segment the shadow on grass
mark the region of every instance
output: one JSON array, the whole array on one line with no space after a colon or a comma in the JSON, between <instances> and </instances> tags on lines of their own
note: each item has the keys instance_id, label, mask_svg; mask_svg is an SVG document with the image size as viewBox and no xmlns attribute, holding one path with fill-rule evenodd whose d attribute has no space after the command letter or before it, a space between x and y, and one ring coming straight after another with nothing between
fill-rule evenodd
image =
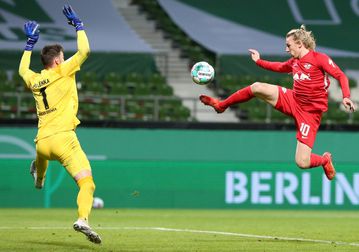
<instances>
[{"instance_id":1,"label":"shadow on grass","mask_svg":"<svg viewBox=\"0 0 359 252\"><path fill-rule=\"evenodd\" d=\"M28 244L38 245L41 246L41 245L46 246L58 247L75 249L92 250L97 250L97 248L93 246L95 245L91 243L90 244L90 241L88 245L80 244L72 242L51 241L50 241L28 241ZM96 245L98 247L102 245ZM69 251L71 251L70 249Z\"/></svg>"},{"instance_id":2,"label":"shadow on grass","mask_svg":"<svg viewBox=\"0 0 359 252\"><path fill-rule=\"evenodd\" d=\"M25 241L27 245L28 244L32 244L33 249L31 250L34 251L69 251L67 252L74 251L91 251L112 252L127 252L130 250L123 250L120 248L115 250L113 249L104 248L103 245L95 244L94 244L89 241L88 240L88 245L83 244L79 244L74 242L48 241L38 241L28 240L30 241Z\"/></svg>"}]
</instances>

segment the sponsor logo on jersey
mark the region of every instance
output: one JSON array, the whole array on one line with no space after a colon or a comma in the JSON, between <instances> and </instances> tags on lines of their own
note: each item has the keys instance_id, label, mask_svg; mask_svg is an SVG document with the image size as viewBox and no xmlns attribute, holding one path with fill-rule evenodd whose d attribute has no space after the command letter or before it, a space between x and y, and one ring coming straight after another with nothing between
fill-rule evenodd
<instances>
[{"instance_id":1,"label":"sponsor logo on jersey","mask_svg":"<svg viewBox=\"0 0 359 252\"><path fill-rule=\"evenodd\" d=\"M46 115L55 111L57 111L57 108L51 108L51 109L44 111L38 113L39 117L40 116Z\"/></svg>"},{"instance_id":2,"label":"sponsor logo on jersey","mask_svg":"<svg viewBox=\"0 0 359 252\"><path fill-rule=\"evenodd\" d=\"M312 65L308 63L305 63L304 65L304 69L305 67L308 71L310 69Z\"/></svg>"},{"instance_id":3,"label":"sponsor logo on jersey","mask_svg":"<svg viewBox=\"0 0 359 252\"><path fill-rule=\"evenodd\" d=\"M309 73L308 75L303 73L297 73L293 75L293 79L296 80L311 80Z\"/></svg>"}]
</instances>

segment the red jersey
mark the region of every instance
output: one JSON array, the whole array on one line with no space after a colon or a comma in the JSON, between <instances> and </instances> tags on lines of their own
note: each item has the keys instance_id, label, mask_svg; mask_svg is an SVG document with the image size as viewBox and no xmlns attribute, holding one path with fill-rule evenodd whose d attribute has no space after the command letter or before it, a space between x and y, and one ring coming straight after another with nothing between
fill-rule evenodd
<instances>
[{"instance_id":1,"label":"red jersey","mask_svg":"<svg viewBox=\"0 0 359 252\"><path fill-rule=\"evenodd\" d=\"M257 60L256 64L265 69L277 72L292 73L293 77L293 88L294 98L303 110L308 112L315 111L320 111L325 112L328 108L328 88L330 84L327 73L339 81L343 94L343 98L350 98L350 93L348 79L342 71L326 54L313 51L309 51L305 56L299 59L292 58L285 62L274 62L266 61L261 59Z\"/></svg>"}]
</instances>

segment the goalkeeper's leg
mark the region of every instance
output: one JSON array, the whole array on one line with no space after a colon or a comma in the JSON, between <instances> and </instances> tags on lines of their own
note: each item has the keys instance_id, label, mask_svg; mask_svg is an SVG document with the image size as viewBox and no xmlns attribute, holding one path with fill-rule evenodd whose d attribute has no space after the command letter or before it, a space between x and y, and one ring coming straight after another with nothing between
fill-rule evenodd
<instances>
[{"instance_id":1,"label":"goalkeeper's leg","mask_svg":"<svg viewBox=\"0 0 359 252\"><path fill-rule=\"evenodd\" d=\"M74 224L73 226L75 230L84 234L85 234L88 239L89 240L94 243L101 243L101 239L99 235L91 229L88 223L88 218L91 211L93 200L93 194L95 189L95 185L92 176L86 176L86 177L79 179L77 183L79 187L79 191L77 199L78 209L78 214L79 218Z\"/></svg>"},{"instance_id":2,"label":"goalkeeper's leg","mask_svg":"<svg viewBox=\"0 0 359 252\"><path fill-rule=\"evenodd\" d=\"M95 185L92 176L88 176L78 180L77 183L79 188L78 197L77 195L78 215L79 219L82 219L87 221L91 211L93 200L93 196L95 189Z\"/></svg>"},{"instance_id":3,"label":"goalkeeper's leg","mask_svg":"<svg viewBox=\"0 0 359 252\"><path fill-rule=\"evenodd\" d=\"M61 156L59 154L58 159L63 165L67 170L69 174L73 177L77 184L79 188L77 199L78 211L78 219L73 225L74 229L86 235L88 239L92 242L97 243L101 243L101 239L97 233L92 230L88 223L88 221L92 206L93 202L93 196L95 188L95 184L93 180L91 168L90 164L85 154L82 149L75 133L73 132L67 132L66 149Z\"/></svg>"}]
</instances>

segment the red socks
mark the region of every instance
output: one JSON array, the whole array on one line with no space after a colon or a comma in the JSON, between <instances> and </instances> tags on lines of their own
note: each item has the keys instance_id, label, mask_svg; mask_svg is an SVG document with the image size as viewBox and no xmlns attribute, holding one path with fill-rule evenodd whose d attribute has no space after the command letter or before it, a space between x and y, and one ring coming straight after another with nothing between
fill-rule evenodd
<instances>
[{"instance_id":1,"label":"red socks","mask_svg":"<svg viewBox=\"0 0 359 252\"><path fill-rule=\"evenodd\" d=\"M310 168L315 167L317 167L321 166L325 164L327 160L322 156L315 154L312 153L310 159Z\"/></svg>"},{"instance_id":2,"label":"red socks","mask_svg":"<svg viewBox=\"0 0 359 252\"><path fill-rule=\"evenodd\" d=\"M249 100L254 97L254 96L251 90L251 86L248 86L244 88L239 90L231 95L226 99L222 101L219 102L219 107L226 109L228 107L234 104L239 103L245 102Z\"/></svg>"}]
</instances>

